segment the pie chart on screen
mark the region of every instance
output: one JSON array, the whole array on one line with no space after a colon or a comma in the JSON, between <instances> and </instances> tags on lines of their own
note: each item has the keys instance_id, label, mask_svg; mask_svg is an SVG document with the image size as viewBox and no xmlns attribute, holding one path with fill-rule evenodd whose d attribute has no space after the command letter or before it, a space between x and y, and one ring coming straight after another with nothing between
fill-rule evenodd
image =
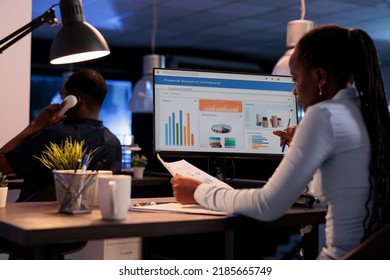
<instances>
[{"instance_id":1,"label":"pie chart on screen","mask_svg":"<svg viewBox=\"0 0 390 280\"><path fill-rule=\"evenodd\" d=\"M222 133L220 134L226 133L230 133L232 130L231 126L230 126L226 124L214 124L213 126L212 124L211 130L216 133Z\"/></svg>"}]
</instances>

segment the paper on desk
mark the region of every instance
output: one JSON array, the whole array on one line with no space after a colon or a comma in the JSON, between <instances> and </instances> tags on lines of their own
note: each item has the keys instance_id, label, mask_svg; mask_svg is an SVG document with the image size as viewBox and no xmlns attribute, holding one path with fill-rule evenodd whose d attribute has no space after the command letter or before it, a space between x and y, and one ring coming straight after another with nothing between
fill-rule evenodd
<instances>
[{"instance_id":1,"label":"paper on desk","mask_svg":"<svg viewBox=\"0 0 390 280\"><path fill-rule=\"evenodd\" d=\"M217 215L228 215L228 213L220 211L210 210L203 207L199 205L195 204L181 205L183 204L172 202L174 203L163 203L154 205L136 206L131 207L129 210L133 211L162 212L174 212L183 213L196 214Z\"/></svg>"},{"instance_id":2,"label":"paper on desk","mask_svg":"<svg viewBox=\"0 0 390 280\"><path fill-rule=\"evenodd\" d=\"M178 161L170 162L166 162L161 158L159 154L156 155L165 168L169 171L172 176L179 175L196 179L204 183L212 184L216 186L226 186L230 188L230 186L200 169L189 163L183 159Z\"/></svg>"}]
</instances>

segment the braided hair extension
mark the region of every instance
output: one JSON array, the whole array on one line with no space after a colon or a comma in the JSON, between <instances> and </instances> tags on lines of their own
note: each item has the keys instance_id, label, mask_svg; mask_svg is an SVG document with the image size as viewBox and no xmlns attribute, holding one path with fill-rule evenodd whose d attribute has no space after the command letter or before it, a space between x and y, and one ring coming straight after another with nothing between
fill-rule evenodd
<instances>
[{"instance_id":1,"label":"braided hair extension","mask_svg":"<svg viewBox=\"0 0 390 280\"><path fill-rule=\"evenodd\" d=\"M370 196L366 203L367 216L364 222L365 230L365 234L363 240L385 223L390 221L390 151L389 147L390 139L390 118L387 103L386 94L376 50L374 43L367 33L359 29L350 29L349 34L355 59L353 72L356 86L360 97L362 113L364 118L371 142L371 159L369 167L370 175Z\"/></svg>"},{"instance_id":2,"label":"braided hair extension","mask_svg":"<svg viewBox=\"0 0 390 280\"><path fill-rule=\"evenodd\" d=\"M364 222L364 240L383 224L390 221L390 118L385 89L375 45L367 33L359 29L348 29L335 25L324 25L311 30L302 38L298 44L301 55L309 66L313 68L323 68L334 76L340 86L344 85L348 82L354 82L360 98L362 115L368 132L371 144L371 158L369 168L370 193L365 205L367 213Z\"/></svg>"}]
</instances>

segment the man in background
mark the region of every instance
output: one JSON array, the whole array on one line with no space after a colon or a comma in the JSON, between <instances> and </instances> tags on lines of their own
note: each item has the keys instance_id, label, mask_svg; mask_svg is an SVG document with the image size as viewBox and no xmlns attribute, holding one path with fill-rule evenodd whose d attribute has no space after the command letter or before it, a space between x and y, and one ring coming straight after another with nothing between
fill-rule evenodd
<instances>
[{"instance_id":1,"label":"man in background","mask_svg":"<svg viewBox=\"0 0 390 280\"><path fill-rule=\"evenodd\" d=\"M43 165L36 157L41 157L42 153L51 142L60 145L65 142L65 139L71 137L72 140L85 141L85 148L89 151L96 150L89 165L89 169L95 169L112 170L114 174L121 173L122 152L120 141L103 123L99 118L99 113L107 92L106 83L101 74L94 70L86 69L74 73L68 77L61 90L62 99L69 95L74 95L78 100L77 104L62 116L57 115L65 104L52 104L44 108L28 126L0 149L0 172L7 174L13 173L24 179L20 195L17 201L40 200L55 200L53 172ZM46 194L39 197L40 192Z\"/></svg>"}]
</instances>

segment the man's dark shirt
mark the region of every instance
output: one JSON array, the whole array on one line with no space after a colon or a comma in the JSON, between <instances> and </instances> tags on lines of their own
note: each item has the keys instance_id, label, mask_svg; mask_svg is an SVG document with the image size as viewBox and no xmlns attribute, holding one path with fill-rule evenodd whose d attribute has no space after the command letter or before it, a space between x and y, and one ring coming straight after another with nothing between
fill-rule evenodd
<instances>
[{"instance_id":1,"label":"man's dark shirt","mask_svg":"<svg viewBox=\"0 0 390 280\"><path fill-rule=\"evenodd\" d=\"M9 164L16 175L22 177L24 181L18 201L24 201L39 190L54 187L54 178L51 170L46 167L34 156L41 157L42 153L50 142L58 144L65 143L66 138L70 137L74 140L80 141L85 140L84 146L88 152L98 148L92 155L93 157L88 168L92 170L96 168L99 162L106 161L98 168L102 170L112 170L114 174L121 173L122 152L120 141L108 128L104 127L102 121L87 119L78 119L76 120L66 120L53 126L48 127L39 132L25 141L15 149L5 154Z\"/></svg>"}]
</instances>

